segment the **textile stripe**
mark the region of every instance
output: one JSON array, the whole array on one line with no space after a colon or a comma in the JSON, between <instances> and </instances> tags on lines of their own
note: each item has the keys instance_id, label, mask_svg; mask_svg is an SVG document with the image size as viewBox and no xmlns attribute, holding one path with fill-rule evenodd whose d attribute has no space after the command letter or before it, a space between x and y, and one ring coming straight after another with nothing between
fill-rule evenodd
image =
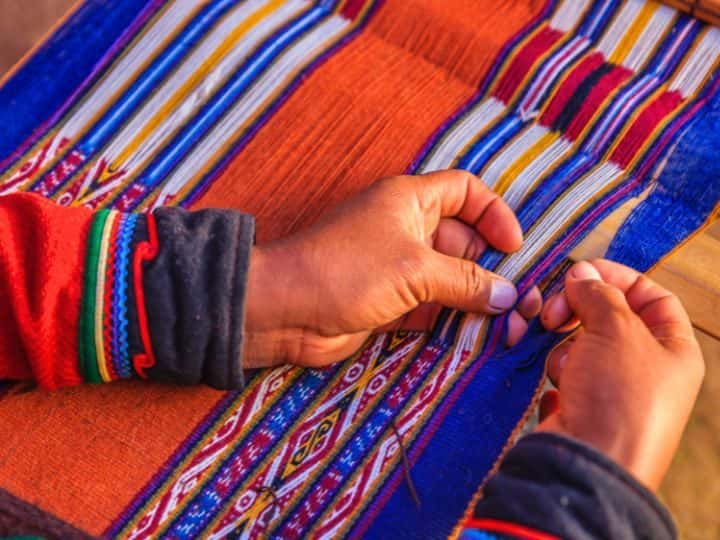
<instances>
[{"instance_id":1,"label":"textile stripe","mask_svg":"<svg viewBox=\"0 0 720 540\"><path fill-rule=\"evenodd\" d=\"M614 165L609 164L591 171L586 179L574 191L570 191L563 201L555 209L552 217L541 223L541 227L534 229L535 233L533 240L539 243L546 241L551 232L550 225L572 222L572 213L583 215L592 207L597 197L602 198L604 194L611 193L607 186L616 187L612 184L624 172ZM657 124L639 120L634 125L643 125L646 131L640 137L644 136L652 140L656 138L652 135L656 128ZM530 251L528 258L536 258L540 257L541 250ZM665 107L661 112L668 114L673 111L673 107ZM518 271L510 272L507 267L500 266L501 274L504 267L507 274L514 274ZM712 70L716 67L711 63L708 67ZM505 123L504 130L512 125ZM579 204L580 200L590 202L583 204ZM631 148L628 152L632 154L635 149ZM656 113L661 106L654 107ZM638 25L634 25L636 30Z\"/></svg>"},{"instance_id":2,"label":"textile stripe","mask_svg":"<svg viewBox=\"0 0 720 540\"><path fill-rule=\"evenodd\" d=\"M169 2L154 16L95 86L22 158L0 186L0 193L27 188L59 200L63 204L82 204L96 209L107 205L124 211L171 203L180 205L215 173L230 153L251 134L302 73L307 70L362 24L375 3L371 0L338 2L298 0L224 0L201 6L186 2ZM218 139L208 132L229 115L237 122ZM200 138L202 152L193 148ZM182 173L172 171L182 165Z\"/></svg>"},{"instance_id":3,"label":"textile stripe","mask_svg":"<svg viewBox=\"0 0 720 540\"><path fill-rule=\"evenodd\" d=\"M186 126L196 112L214 96L234 71L244 72L240 65L256 46L262 47L261 41L301 10L310 6L307 2L292 2L258 7L259 2L242 4L227 15L226 19L212 31L178 69L157 91L149 102L129 119L124 128L107 141L105 145L94 152L103 154L102 167L92 172L79 191L71 196L80 203L87 203L117 188L122 183L131 183L162 149L171 143L174 136ZM225 61L215 65L202 60L207 56L224 57ZM92 162L74 174L76 178L92 170ZM183 85L193 90L191 94L184 95L187 90ZM88 191L90 196L86 199L81 198ZM146 138L152 136L145 144L141 144ZM229 47L237 41L237 47Z\"/></svg>"},{"instance_id":4,"label":"textile stripe","mask_svg":"<svg viewBox=\"0 0 720 540\"><path fill-rule=\"evenodd\" d=\"M6 184L13 182L17 176L24 176L22 185L32 182L45 175L66 155L64 150L75 145L80 135L87 130L105 114L112 104L128 91L134 80L140 78L165 50L176 36L178 22L191 20L193 12L199 10L195 5L183 2L174 2L165 4L143 27L138 29L138 33L95 85L43 136L6 174ZM33 174L23 174L22 169L29 163L35 163ZM44 154L40 160L37 156L38 150Z\"/></svg>"},{"instance_id":5,"label":"textile stripe","mask_svg":"<svg viewBox=\"0 0 720 540\"><path fill-rule=\"evenodd\" d=\"M514 42L475 98L433 140L418 161L417 172L458 165L477 172L515 207L527 238L524 252L510 256L489 252L479 262L517 281L522 291L555 272L562 254L610 209L645 181L642 173L682 123L706 100L718 62L717 32L656 3L637 0L593 2L565 0ZM415 460L460 393L487 358L502 347L502 321L445 311L428 341L411 348L411 338L398 338L402 352L376 339L351 363L335 370L315 386L309 374L290 381L287 370L267 375L267 381L281 380L276 393L261 394L258 385L228 404L227 416L202 430L194 447L172 469L113 530L135 538L154 534L258 537L263 535L331 537L361 532L397 483L400 459L395 428ZM339 41L357 24L343 17L343 8L313 5L289 22L243 63L237 74L217 85L215 92L132 177L117 177L107 197L90 186L84 203L137 208L185 201L258 124L258 120L303 69ZM140 163L145 157L125 154L119 145L117 156ZM153 125L140 139L152 141ZM309 407L304 414L296 408L298 402Z\"/></svg>"},{"instance_id":6,"label":"textile stripe","mask_svg":"<svg viewBox=\"0 0 720 540\"><path fill-rule=\"evenodd\" d=\"M102 210L93 218L88 239L88 250L86 258L86 269L80 319L80 342L79 351L81 371L85 380L94 383L108 382L122 378L129 378L133 376L128 350L127 293L131 243L138 216L123 217L118 211Z\"/></svg>"}]
</instances>

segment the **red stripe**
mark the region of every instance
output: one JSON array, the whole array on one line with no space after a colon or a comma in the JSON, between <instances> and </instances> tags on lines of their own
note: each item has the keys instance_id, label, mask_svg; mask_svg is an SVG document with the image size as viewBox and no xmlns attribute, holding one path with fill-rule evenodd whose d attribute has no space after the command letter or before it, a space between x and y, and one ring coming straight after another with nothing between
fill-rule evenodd
<instances>
[{"instance_id":1,"label":"red stripe","mask_svg":"<svg viewBox=\"0 0 720 540\"><path fill-rule=\"evenodd\" d=\"M602 53L597 52L583 58L583 60L573 68L557 90L545 112L540 119L540 123L545 126L552 126L568 104L580 85L588 76L605 63L605 59Z\"/></svg>"},{"instance_id":2,"label":"red stripe","mask_svg":"<svg viewBox=\"0 0 720 540\"><path fill-rule=\"evenodd\" d=\"M105 282L103 304L103 346L105 357L105 362L106 368L112 380L116 380L119 378L114 368L112 361L112 340L113 332L112 309L112 295L115 273L115 260L116 256L115 243L118 231L120 219L114 219L109 237L108 246L108 256L105 272Z\"/></svg>"},{"instance_id":3,"label":"red stripe","mask_svg":"<svg viewBox=\"0 0 720 540\"><path fill-rule=\"evenodd\" d=\"M155 258L159 250L159 245L156 222L153 214L147 214L147 223L150 241L139 243L133 257L133 284L135 293L139 328L145 353L135 355L133 359L133 365L136 372L141 378L147 378L145 370L155 365L155 358L153 353L148 321L142 276L143 270L142 264Z\"/></svg>"},{"instance_id":4,"label":"red stripe","mask_svg":"<svg viewBox=\"0 0 720 540\"><path fill-rule=\"evenodd\" d=\"M610 160L623 168L627 167L645 142L649 140L653 132L669 114L673 112L682 102L683 98L678 91L665 92L657 96L652 102L648 104L636 118L631 126L622 138L610 156Z\"/></svg>"},{"instance_id":5,"label":"red stripe","mask_svg":"<svg viewBox=\"0 0 720 540\"><path fill-rule=\"evenodd\" d=\"M602 77L590 92L582 106L568 127L565 134L568 139L574 140L578 137L607 98L613 91L631 77L634 72L622 66L615 66L613 70Z\"/></svg>"},{"instance_id":6,"label":"red stripe","mask_svg":"<svg viewBox=\"0 0 720 540\"><path fill-rule=\"evenodd\" d=\"M523 540L558 540L560 539L556 536L513 523L498 520L470 518L464 524L464 528L510 535Z\"/></svg>"},{"instance_id":7,"label":"red stripe","mask_svg":"<svg viewBox=\"0 0 720 540\"><path fill-rule=\"evenodd\" d=\"M563 36L563 32L545 26L529 40L520 51L517 52L495 88L493 92L494 97L506 103L511 99L515 91L536 62L547 51Z\"/></svg>"},{"instance_id":8,"label":"red stripe","mask_svg":"<svg viewBox=\"0 0 720 540\"><path fill-rule=\"evenodd\" d=\"M348 0L342 8L340 12L343 17L350 20L355 20L358 15L367 4L369 0Z\"/></svg>"},{"instance_id":9,"label":"red stripe","mask_svg":"<svg viewBox=\"0 0 720 540\"><path fill-rule=\"evenodd\" d=\"M565 50L559 57L555 58L551 68L547 69L543 69L544 74L541 80L535 83L533 93L524 99L523 103L531 105L538 95L545 88L547 83L555 74L558 66L562 65L564 61L576 51L583 43L582 41L576 41L573 45Z\"/></svg>"}]
</instances>

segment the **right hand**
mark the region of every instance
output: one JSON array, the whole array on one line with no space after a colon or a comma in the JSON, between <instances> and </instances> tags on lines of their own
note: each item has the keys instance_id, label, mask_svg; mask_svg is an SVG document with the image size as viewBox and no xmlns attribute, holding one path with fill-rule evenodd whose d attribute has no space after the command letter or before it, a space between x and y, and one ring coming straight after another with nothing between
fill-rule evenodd
<instances>
[{"instance_id":1,"label":"right hand","mask_svg":"<svg viewBox=\"0 0 720 540\"><path fill-rule=\"evenodd\" d=\"M605 260L578 263L567 272L565 290L549 299L542 311L541 320L547 329L567 331L580 323L581 327L574 337L556 347L548 356L548 373L560 393L544 395L544 409L552 411L540 423L538 430L556 432L582 441L599 450L622 466L649 488L655 490L659 487L678 445L699 391L704 374L704 362L688 316L677 297L647 277L625 266Z\"/></svg>"}]
</instances>

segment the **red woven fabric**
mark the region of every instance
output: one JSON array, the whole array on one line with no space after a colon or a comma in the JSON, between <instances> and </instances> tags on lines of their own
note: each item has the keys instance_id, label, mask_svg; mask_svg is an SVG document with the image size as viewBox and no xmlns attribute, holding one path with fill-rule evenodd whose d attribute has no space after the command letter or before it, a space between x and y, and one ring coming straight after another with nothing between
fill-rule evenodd
<instances>
[{"instance_id":1,"label":"red woven fabric","mask_svg":"<svg viewBox=\"0 0 720 540\"><path fill-rule=\"evenodd\" d=\"M4 277L0 282L0 379L36 379L41 386L52 388L82 383L78 363L78 322L82 288L86 238L93 212L84 208L63 208L36 195L24 194L13 194L0 198L0 275Z\"/></svg>"}]
</instances>

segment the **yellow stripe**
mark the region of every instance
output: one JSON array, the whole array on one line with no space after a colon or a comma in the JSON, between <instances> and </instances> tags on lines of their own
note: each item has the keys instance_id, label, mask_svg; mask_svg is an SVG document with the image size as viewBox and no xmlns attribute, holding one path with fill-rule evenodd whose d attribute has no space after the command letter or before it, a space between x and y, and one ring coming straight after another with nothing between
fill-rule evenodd
<instances>
[{"instance_id":1,"label":"yellow stripe","mask_svg":"<svg viewBox=\"0 0 720 540\"><path fill-rule=\"evenodd\" d=\"M191 179L184 183L173 199L172 205L178 204L177 201L181 200L197 186L200 179L216 166L219 162L236 143L238 139L248 127L253 125L262 114L266 112L268 104L272 103L287 89L287 81L293 80L299 72L311 64L326 51L325 45L331 40L336 43L341 40L357 26L357 21L354 25L349 25L333 38L327 40L318 47L318 52L304 63L298 65L295 70L288 74L281 85L261 103L259 103L252 114L241 126L237 126L233 134L229 136L226 140L213 155L207 158L198 173ZM144 196L142 204L137 207L137 212L145 209L147 203L160 193L164 187L164 183ZM106 207L106 203L102 203L101 208Z\"/></svg>"},{"instance_id":2,"label":"yellow stripe","mask_svg":"<svg viewBox=\"0 0 720 540\"><path fill-rule=\"evenodd\" d=\"M33 176L25 181L22 185L26 186L35 182L56 166L66 155L66 150L76 145L77 143L87 131L88 127L94 125L136 80L138 75L143 73L152 63L182 31L204 6L200 5L176 27L172 34L167 37L158 48L158 55L146 59L134 72L135 76L129 79L109 97L103 97L104 104L97 113L90 118L73 138L69 139L65 147ZM8 177L16 172L50 140L58 136L72 118L87 101L89 97L85 97L64 114L62 120L50 131L30 147L5 174ZM158 21L170 7L169 3L152 17L152 21L146 23L143 29L124 49L121 55L112 61L112 65L108 67L100 80L93 85L86 95L89 96L111 75L113 70L147 34L153 30Z\"/></svg>"},{"instance_id":3,"label":"yellow stripe","mask_svg":"<svg viewBox=\"0 0 720 540\"><path fill-rule=\"evenodd\" d=\"M115 222L119 214L112 210L105 223L100 248L100 256L97 271L96 302L95 321L94 328L98 367L101 376L104 382L110 382L112 379L107 369L103 340L103 316L104 294L107 260L108 256L110 235Z\"/></svg>"},{"instance_id":4,"label":"yellow stripe","mask_svg":"<svg viewBox=\"0 0 720 540\"><path fill-rule=\"evenodd\" d=\"M680 104L664 118L656 128L640 147L626 169L630 171L634 169L640 160L644 157L646 153L655 143L659 135L662 134L668 125L682 114L683 109L690 101L695 100L707 85L712 76L720 66L720 60L718 60L708 72L702 83L698 85L697 90L694 95L685 96Z\"/></svg>"},{"instance_id":5,"label":"yellow stripe","mask_svg":"<svg viewBox=\"0 0 720 540\"><path fill-rule=\"evenodd\" d=\"M560 132L555 132L549 131L543 135L515 161L507 170L503 172L493 190L500 195L504 195L507 190L521 172L535 160L552 144L560 138Z\"/></svg>"},{"instance_id":6,"label":"yellow stripe","mask_svg":"<svg viewBox=\"0 0 720 540\"><path fill-rule=\"evenodd\" d=\"M108 168L111 170L118 170L138 149L145 141L170 115L211 72L217 65L238 43L252 28L261 22L284 4L285 0L271 0L269 3L250 15L235 28L200 66L186 82L169 98L152 118L147 122L134 139L130 140L121 153Z\"/></svg>"},{"instance_id":7,"label":"yellow stripe","mask_svg":"<svg viewBox=\"0 0 720 540\"><path fill-rule=\"evenodd\" d=\"M621 65L635 45L638 39L648 23L651 19L659 7L659 4L655 2L648 2L643 7L638 14L633 22L625 32L622 38L619 42L607 61L616 65Z\"/></svg>"}]
</instances>

